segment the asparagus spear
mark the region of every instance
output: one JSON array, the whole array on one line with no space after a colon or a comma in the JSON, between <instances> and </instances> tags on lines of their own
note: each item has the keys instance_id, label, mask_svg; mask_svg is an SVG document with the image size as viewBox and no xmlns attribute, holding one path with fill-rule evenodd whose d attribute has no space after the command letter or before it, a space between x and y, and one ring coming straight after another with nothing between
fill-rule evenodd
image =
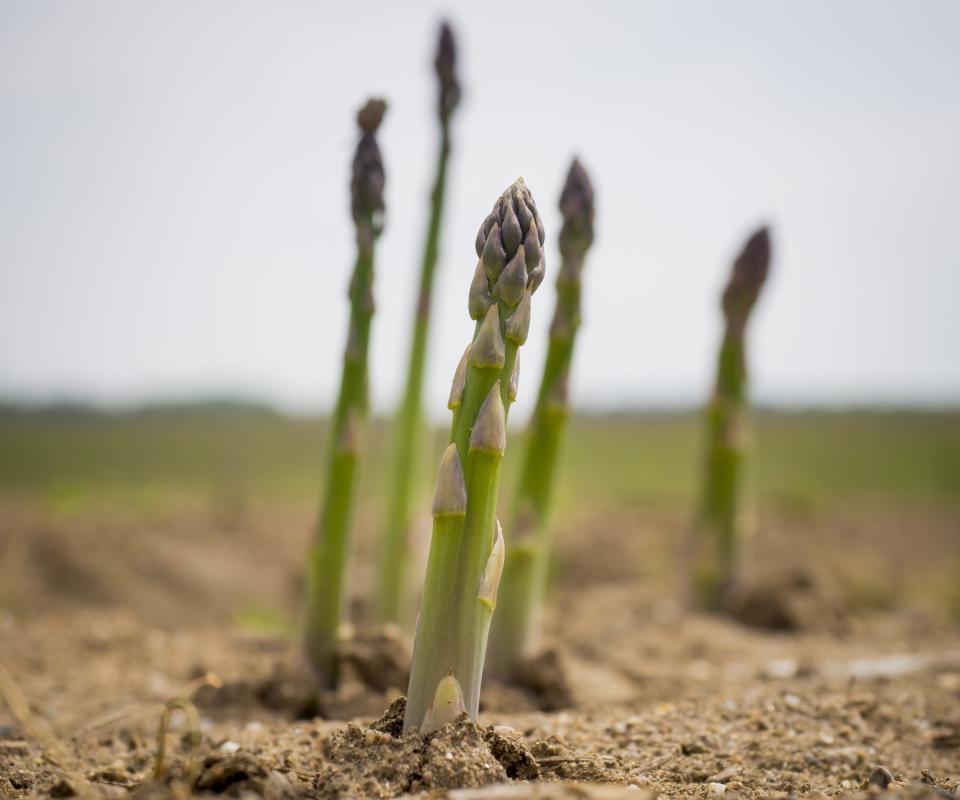
<instances>
[{"instance_id":1,"label":"asparagus spear","mask_svg":"<svg viewBox=\"0 0 960 800\"><path fill-rule=\"evenodd\" d=\"M352 164L351 207L356 232L357 254L348 294L352 306L339 395L333 419L323 508L309 556L305 650L322 686L333 687L337 679L336 645L338 628L341 622L349 536L353 514L355 477L367 418L367 360L370 324L374 308L372 288L374 273L374 245L381 232L384 208L383 194L385 178L381 154L375 136L386 109L383 100L369 100L357 114L361 134Z\"/></svg>"},{"instance_id":2,"label":"asparagus spear","mask_svg":"<svg viewBox=\"0 0 960 800\"><path fill-rule=\"evenodd\" d=\"M745 330L752 310L768 274L771 248L767 228L761 228L750 237L734 263L731 276L722 296L725 329L718 356L715 389L706 409L706 454L703 490L695 533L692 572L694 599L699 606L710 609L721 608L737 576L741 541L745 534L742 519L743 472L750 444L745 347Z\"/></svg>"},{"instance_id":3,"label":"asparagus spear","mask_svg":"<svg viewBox=\"0 0 960 800\"><path fill-rule=\"evenodd\" d=\"M517 355L529 332L531 296L544 278L543 228L533 199L521 178L504 192L480 228L475 246L479 259L469 294L468 309L476 324L474 335L456 370L448 404L453 413L450 441L441 462L433 506L433 533L418 621L404 725L404 730L437 728L463 710L476 719L487 636L495 605L504 556L503 536L495 514L501 460L506 446L506 416L516 393Z\"/></svg>"},{"instance_id":4,"label":"asparagus spear","mask_svg":"<svg viewBox=\"0 0 960 800\"><path fill-rule=\"evenodd\" d=\"M580 162L574 158L558 203L564 220L558 240L562 259L557 279L557 300L550 332L550 340L536 406L529 422L527 447L514 500L511 537L500 593L501 612L493 624L489 649L489 663L492 674L507 679L522 656L529 655L536 646L540 612L544 599L551 544L550 511L559 450L562 442L568 414L567 384L580 317L581 277L585 255L593 240L594 194L590 179Z\"/></svg>"},{"instance_id":5,"label":"asparagus spear","mask_svg":"<svg viewBox=\"0 0 960 800\"><path fill-rule=\"evenodd\" d=\"M417 473L417 442L422 429L421 408L422 389L434 274L438 258L438 248L450 148L450 119L459 102L460 92L455 70L456 54L455 43L450 26L445 23L440 28L435 64L439 85L438 117L440 124L440 139L436 175L430 198L431 209L423 255L405 390L395 424L396 436L392 491L389 504L389 512L382 529L378 553L375 612L380 621L399 621L403 618L408 556L407 537L410 525L410 497Z\"/></svg>"}]
</instances>

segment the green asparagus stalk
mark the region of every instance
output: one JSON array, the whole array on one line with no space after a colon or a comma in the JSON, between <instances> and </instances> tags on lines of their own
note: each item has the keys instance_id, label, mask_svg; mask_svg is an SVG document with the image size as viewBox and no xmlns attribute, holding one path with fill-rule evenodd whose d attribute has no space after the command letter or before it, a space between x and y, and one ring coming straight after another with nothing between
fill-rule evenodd
<instances>
[{"instance_id":1,"label":"green asparagus stalk","mask_svg":"<svg viewBox=\"0 0 960 800\"><path fill-rule=\"evenodd\" d=\"M706 453L703 489L693 543L692 575L694 600L698 606L708 609L722 608L737 580L741 557L741 542L744 537L743 478L751 442L748 413L747 373L745 355L745 331L752 310L768 274L770 258L770 243L767 228L761 228L751 236L734 263L731 276L722 296L722 308L725 320L725 328L718 356L715 389L706 409Z\"/></svg>"},{"instance_id":2,"label":"green asparagus stalk","mask_svg":"<svg viewBox=\"0 0 960 800\"><path fill-rule=\"evenodd\" d=\"M469 294L468 309L476 324L474 336L456 370L448 404L453 414L449 444L442 459L433 505L433 532L416 635L404 726L404 730L433 730L463 710L476 719L487 638L504 561L504 542L496 512L500 467L506 444L506 416L516 394L518 353L529 332L531 297L544 278L543 228L533 199L521 178L504 192L480 228L475 246L479 259Z\"/></svg>"},{"instance_id":3,"label":"green asparagus stalk","mask_svg":"<svg viewBox=\"0 0 960 800\"><path fill-rule=\"evenodd\" d=\"M508 679L521 658L532 653L537 645L540 614L544 599L552 539L550 516L558 459L569 411L567 387L577 331L580 325L581 277L585 256L593 240L594 195L592 185L583 166L575 159L570 167L559 204L563 219L559 240L561 266L557 279L557 298L546 359L536 405L529 423L528 441L513 507L511 538L500 593L501 612L493 623L488 655L490 673L501 678Z\"/></svg>"},{"instance_id":4,"label":"green asparagus stalk","mask_svg":"<svg viewBox=\"0 0 960 800\"><path fill-rule=\"evenodd\" d=\"M344 354L339 396L333 417L324 502L309 557L305 638L306 652L322 687L334 687L337 679L336 636L342 619L349 537L353 514L355 479L367 418L368 347L371 319L373 312L374 245L381 232L384 208L383 194L385 179L381 155L375 135L387 107L382 100L370 100L357 114L361 135L353 160L351 181L352 213L356 232L357 254L348 294L351 306L348 338Z\"/></svg>"},{"instance_id":5,"label":"green asparagus stalk","mask_svg":"<svg viewBox=\"0 0 960 800\"><path fill-rule=\"evenodd\" d=\"M410 507L411 493L418 475L418 443L422 429L422 390L434 276L437 260L450 148L450 119L459 102L460 92L455 70L456 53L453 35L449 26L445 23L441 26L435 63L439 84L438 116L440 124L440 142L435 179L430 198L430 214L423 254L405 390L394 427L396 434L392 490L389 503L389 512L382 529L378 556L375 601L375 615L382 622L398 622L404 619L408 560L407 538L411 522Z\"/></svg>"}]
</instances>

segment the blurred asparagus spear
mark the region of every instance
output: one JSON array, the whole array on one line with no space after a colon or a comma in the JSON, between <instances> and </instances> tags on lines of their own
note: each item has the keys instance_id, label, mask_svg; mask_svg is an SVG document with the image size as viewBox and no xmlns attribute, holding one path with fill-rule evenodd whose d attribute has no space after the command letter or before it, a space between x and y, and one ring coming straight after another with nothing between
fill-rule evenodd
<instances>
[{"instance_id":1,"label":"blurred asparagus spear","mask_svg":"<svg viewBox=\"0 0 960 800\"><path fill-rule=\"evenodd\" d=\"M340 391L333 419L324 500L314 542L309 555L305 639L306 653L322 686L333 687L337 679L336 645L338 628L341 622L349 537L353 514L355 476L362 448L367 416L368 347L371 319L373 312L374 245L381 232L384 208L383 194L385 178L381 154L375 136L386 109L384 101L375 99L367 102L356 116L361 133L352 164L351 207L356 232L357 254L348 294L351 307L348 338L344 354Z\"/></svg>"},{"instance_id":2,"label":"blurred asparagus spear","mask_svg":"<svg viewBox=\"0 0 960 800\"><path fill-rule=\"evenodd\" d=\"M398 622L404 618L408 561L407 539L411 523L410 506L411 493L418 474L418 443L422 429L422 390L434 275L438 257L438 248L450 149L450 119L459 102L460 92L455 70L456 58L455 42L451 28L445 22L440 29L435 62L439 85L438 111L440 138L436 174L430 197L430 214L423 254L405 390L395 423L393 482L387 516L383 524L378 552L376 591L374 604L376 617L382 622Z\"/></svg>"},{"instance_id":3,"label":"blurred asparagus spear","mask_svg":"<svg viewBox=\"0 0 960 800\"><path fill-rule=\"evenodd\" d=\"M528 441L513 507L512 530L500 592L500 611L492 626L488 657L490 673L502 678L509 678L516 664L536 647L549 563L551 544L550 512L558 458L568 415L567 387L577 331L580 325L581 278L585 255L593 240L594 194L590 178L576 158L570 168L558 203L564 220L558 241L562 260L557 279L557 298L546 359L537 400L528 428Z\"/></svg>"},{"instance_id":4,"label":"blurred asparagus spear","mask_svg":"<svg viewBox=\"0 0 960 800\"><path fill-rule=\"evenodd\" d=\"M505 190L482 225L475 244L479 260L469 294L468 310L476 323L474 335L456 370L448 403L453 415L449 445L442 459L433 505L433 533L416 635L404 725L404 730L433 730L464 711L476 719L487 638L503 566L504 546L496 511L500 466L506 443L506 415L517 389L517 354L529 331L531 296L544 278L543 229L533 198L521 179Z\"/></svg>"},{"instance_id":5,"label":"blurred asparagus spear","mask_svg":"<svg viewBox=\"0 0 960 800\"><path fill-rule=\"evenodd\" d=\"M761 228L750 237L734 263L731 276L722 296L725 329L718 356L715 389L706 409L706 454L704 480L693 545L692 582L695 603L702 608L715 609L722 607L736 581L740 558L741 542L745 534L743 523L743 473L751 442L748 415L747 376L745 353L745 331L752 310L768 275L771 248L767 228Z\"/></svg>"}]
</instances>

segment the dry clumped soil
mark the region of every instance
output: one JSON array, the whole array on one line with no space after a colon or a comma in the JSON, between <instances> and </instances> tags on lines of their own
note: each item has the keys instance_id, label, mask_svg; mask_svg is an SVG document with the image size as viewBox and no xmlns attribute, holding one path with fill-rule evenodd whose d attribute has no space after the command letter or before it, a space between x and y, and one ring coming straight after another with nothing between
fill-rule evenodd
<instances>
[{"instance_id":1,"label":"dry clumped soil","mask_svg":"<svg viewBox=\"0 0 960 800\"><path fill-rule=\"evenodd\" d=\"M955 798L960 780L960 639L956 627L931 615L902 613L847 619L844 633L815 629L786 634L750 629L732 620L683 614L671 603L639 600L634 587L603 587L581 592L580 613L611 622L589 636L577 627L547 659L547 674L566 683L567 709L539 711L541 694L490 685L479 725L462 720L430 736L400 735L403 707L398 687L368 686L362 668L348 669L344 687L313 708L295 642L225 629L169 632L145 626L125 613L84 612L22 622L10 616L2 620L2 658L17 691L30 702L27 719L6 712L0 719L0 797L182 797L188 788L210 796L283 798L392 797L406 794L457 797L767 797L876 796ZM184 714L172 716L163 775L155 780L158 722L163 702L190 690L199 713L199 744ZM612 624L611 607L627 610L644 601L649 617L627 637ZM398 650L390 635L377 635L374 659ZM364 648L354 644L348 651L355 664ZM211 671L219 688L202 684ZM320 719L316 712L355 720Z\"/></svg>"},{"instance_id":2,"label":"dry clumped soil","mask_svg":"<svg viewBox=\"0 0 960 800\"><path fill-rule=\"evenodd\" d=\"M411 641L396 629L361 632L343 646L343 684L337 692L314 693L294 636L224 622L244 591L258 591L274 606L296 608L302 554L299 542L277 543L276 529L306 529L308 519L274 519L224 533L199 516L158 530L84 523L37 527L17 571L29 600L0 618L0 797L164 798L169 797L303 798L423 796L457 798L748 798L901 797L950 799L960 795L960 629L945 612L897 601L872 608L855 607L831 582L784 563L786 554L856 572L877 552L894 553L906 576L933 576L957 546L955 518L942 515L907 519L913 538L907 548L900 528L870 511L852 511L845 518L771 526L759 559L763 579L740 598L736 618L688 613L656 576L670 574L669 542L679 540L684 521L667 519L640 532L627 519L598 517L587 532L558 539L558 583L547 615L548 648L522 670L520 686L484 686L479 724L456 723L430 736L399 736ZM197 720L180 709L171 714L159 778L157 774L158 733L163 704L177 697L191 697ZM852 550L859 527L870 530L869 549Z\"/></svg>"}]
</instances>

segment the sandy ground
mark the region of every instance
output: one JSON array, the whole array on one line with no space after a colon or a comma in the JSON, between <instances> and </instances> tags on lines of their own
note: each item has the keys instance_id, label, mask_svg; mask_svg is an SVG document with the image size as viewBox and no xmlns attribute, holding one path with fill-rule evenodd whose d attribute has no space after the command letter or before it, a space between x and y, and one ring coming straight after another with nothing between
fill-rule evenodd
<instances>
[{"instance_id":1,"label":"sandy ground","mask_svg":"<svg viewBox=\"0 0 960 800\"><path fill-rule=\"evenodd\" d=\"M400 632L362 633L347 652L348 678L337 694L314 696L294 638L226 622L242 606L295 609L301 538L277 536L277 529L307 529L304 510L239 522L198 511L147 522L104 517L95 522L46 518L31 509L8 504L3 510L2 575L11 610L0 616L0 688L10 707L0 709L0 796L185 796L189 790L235 797L387 797L418 793L454 797L811 797L881 793L948 798L960 795L960 627L943 609L903 600L910 587L945 584L944 555L956 553L956 520L944 512L912 510L893 517L857 508L816 520L779 518L755 550L756 573L765 581L764 607L774 606L795 629L777 632L745 626L731 619L687 614L678 602L668 566L684 524L677 516L615 517L570 521L578 536L561 535L557 589L548 621L550 653L531 668L526 687L486 686L480 725L453 725L431 737L396 737L390 717L369 728L402 693L409 643ZM157 738L165 702L192 697L169 717L159 771ZM875 557L886 541L887 562Z\"/></svg>"}]
</instances>

